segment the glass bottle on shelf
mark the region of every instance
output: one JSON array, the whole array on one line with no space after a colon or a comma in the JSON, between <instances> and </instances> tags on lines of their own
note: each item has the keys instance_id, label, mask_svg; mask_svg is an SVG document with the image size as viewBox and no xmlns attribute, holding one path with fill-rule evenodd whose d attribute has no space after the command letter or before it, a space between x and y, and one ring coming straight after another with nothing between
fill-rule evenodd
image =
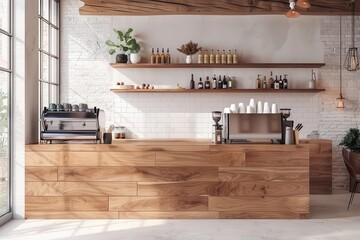
<instances>
[{"instance_id":1,"label":"glass bottle on shelf","mask_svg":"<svg viewBox=\"0 0 360 240\"><path fill-rule=\"evenodd\" d=\"M284 89L288 89L288 85L287 74L284 74L283 85L284 83L283 87L284 85Z\"/></svg>"},{"instance_id":2,"label":"glass bottle on shelf","mask_svg":"<svg viewBox=\"0 0 360 240\"><path fill-rule=\"evenodd\" d=\"M198 57L198 62L199 64L203 64L204 62L204 57L202 53L202 49L201 51L200 49Z\"/></svg>"},{"instance_id":3,"label":"glass bottle on shelf","mask_svg":"<svg viewBox=\"0 0 360 240\"><path fill-rule=\"evenodd\" d=\"M274 84L273 73L271 70L269 81L269 87L270 89L274 89Z\"/></svg>"},{"instance_id":4,"label":"glass bottle on shelf","mask_svg":"<svg viewBox=\"0 0 360 240\"><path fill-rule=\"evenodd\" d=\"M164 48L162 48L162 52L160 56L161 60L161 63L165 63L165 57Z\"/></svg>"},{"instance_id":5,"label":"glass bottle on shelf","mask_svg":"<svg viewBox=\"0 0 360 240\"><path fill-rule=\"evenodd\" d=\"M204 64L209 64L209 55L207 50L205 50L204 57Z\"/></svg>"},{"instance_id":6,"label":"glass bottle on shelf","mask_svg":"<svg viewBox=\"0 0 360 240\"><path fill-rule=\"evenodd\" d=\"M266 77L265 75L263 81L262 85L262 89L267 89L267 82Z\"/></svg>"},{"instance_id":7,"label":"glass bottle on shelf","mask_svg":"<svg viewBox=\"0 0 360 240\"><path fill-rule=\"evenodd\" d=\"M210 89L211 88L211 84L208 75L206 78L205 85L205 89Z\"/></svg>"},{"instance_id":8,"label":"glass bottle on shelf","mask_svg":"<svg viewBox=\"0 0 360 240\"><path fill-rule=\"evenodd\" d=\"M169 48L167 48L167 52L165 56L165 63L170 64L171 62L171 56L169 50Z\"/></svg>"},{"instance_id":9,"label":"glass bottle on shelf","mask_svg":"<svg viewBox=\"0 0 360 240\"><path fill-rule=\"evenodd\" d=\"M310 81L309 82L309 89L315 89L316 87L316 76L314 71L312 68L312 77Z\"/></svg>"},{"instance_id":10,"label":"glass bottle on shelf","mask_svg":"<svg viewBox=\"0 0 360 240\"><path fill-rule=\"evenodd\" d=\"M155 57L156 63L157 64L161 63L161 56L159 52L159 48L157 48L157 52Z\"/></svg>"},{"instance_id":11,"label":"glass bottle on shelf","mask_svg":"<svg viewBox=\"0 0 360 240\"><path fill-rule=\"evenodd\" d=\"M279 89L283 89L283 84L282 75L280 75L279 85Z\"/></svg>"},{"instance_id":12,"label":"glass bottle on shelf","mask_svg":"<svg viewBox=\"0 0 360 240\"><path fill-rule=\"evenodd\" d=\"M227 64L233 64L233 53L232 55L231 50L229 50L227 56Z\"/></svg>"},{"instance_id":13,"label":"glass bottle on shelf","mask_svg":"<svg viewBox=\"0 0 360 240\"><path fill-rule=\"evenodd\" d=\"M277 89L278 91L279 87L279 81L277 75L276 76L274 83L274 89Z\"/></svg>"},{"instance_id":14,"label":"glass bottle on shelf","mask_svg":"<svg viewBox=\"0 0 360 240\"><path fill-rule=\"evenodd\" d=\"M212 89L217 89L217 82L218 84L216 77L215 73L212 79Z\"/></svg>"},{"instance_id":15,"label":"glass bottle on shelf","mask_svg":"<svg viewBox=\"0 0 360 240\"><path fill-rule=\"evenodd\" d=\"M227 89L228 87L228 83L225 75L223 76L222 87L223 89Z\"/></svg>"},{"instance_id":16,"label":"glass bottle on shelf","mask_svg":"<svg viewBox=\"0 0 360 240\"><path fill-rule=\"evenodd\" d=\"M198 89L204 89L204 85L203 84L201 76L198 83Z\"/></svg>"},{"instance_id":17,"label":"glass bottle on shelf","mask_svg":"<svg viewBox=\"0 0 360 240\"><path fill-rule=\"evenodd\" d=\"M219 50L216 51L215 62L217 64L221 64L221 56L219 52Z\"/></svg>"},{"instance_id":18,"label":"glass bottle on shelf","mask_svg":"<svg viewBox=\"0 0 360 240\"><path fill-rule=\"evenodd\" d=\"M254 88L260 89L261 87L261 83L260 76L262 75L258 74L257 76L258 76L256 80L256 87Z\"/></svg>"},{"instance_id":19,"label":"glass bottle on shelf","mask_svg":"<svg viewBox=\"0 0 360 240\"><path fill-rule=\"evenodd\" d=\"M215 64L215 57L214 52L215 51L211 50L210 57L210 64Z\"/></svg>"},{"instance_id":20,"label":"glass bottle on shelf","mask_svg":"<svg viewBox=\"0 0 360 240\"><path fill-rule=\"evenodd\" d=\"M237 50L235 50L233 54L233 64L238 64L238 57Z\"/></svg>"},{"instance_id":21,"label":"glass bottle on shelf","mask_svg":"<svg viewBox=\"0 0 360 240\"><path fill-rule=\"evenodd\" d=\"M233 88L233 83L234 77L230 76L228 77L227 86L230 90L231 89Z\"/></svg>"},{"instance_id":22,"label":"glass bottle on shelf","mask_svg":"<svg viewBox=\"0 0 360 240\"><path fill-rule=\"evenodd\" d=\"M193 74L191 74L190 88L191 89L195 89L195 83Z\"/></svg>"},{"instance_id":23,"label":"glass bottle on shelf","mask_svg":"<svg viewBox=\"0 0 360 240\"><path fill-rule=\"evenodd\" d=\"M221 64L226 64L227 62L227 57L225 51L224 49L221 55Z\"/></svg>"},{"instance_id":24,"label":"glass bottle on shelf","mask_svg":"<svg viewBox=\"0 0 360 240\"><path fill-rule=\"evenodd\" d=\"M218 89L222 89L223 87L223 82L221 78L221 75L219 75L218 82Z\"/></svg>"},{"instance_id":25,"label":"glass bottle on shelf","mask_svg":"<svg viewBox=\"0 0 360 240\"><path fill-rule=\"evenodd\" d=\"M156 62L156 56L154 52L154 48L152 48L152 52L150 58L150 62L151 64L155 64Z\"/></svg>"}]
</instances>

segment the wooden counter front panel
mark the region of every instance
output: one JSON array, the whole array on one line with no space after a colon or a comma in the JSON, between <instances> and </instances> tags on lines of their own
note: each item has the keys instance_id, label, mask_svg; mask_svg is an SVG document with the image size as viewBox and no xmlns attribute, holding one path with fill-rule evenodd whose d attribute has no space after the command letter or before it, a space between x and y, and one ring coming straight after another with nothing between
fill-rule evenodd
<instances>
[{"instance_id":1,"label":"wooden counter front panel","mask_svg":"<svg viewBox=\"0 0 360 240\"><path fill-rule=\"evenodd\" d=\"M197 145L172 144L159 145L149 144L139 145L135 144L103 145L75 145L35 145L27 146L26 159L26 218L110 218L233 218L305 218L309 212L309 145L295 145L291 146L277 145Z\"/></svg>"}]
</instances>

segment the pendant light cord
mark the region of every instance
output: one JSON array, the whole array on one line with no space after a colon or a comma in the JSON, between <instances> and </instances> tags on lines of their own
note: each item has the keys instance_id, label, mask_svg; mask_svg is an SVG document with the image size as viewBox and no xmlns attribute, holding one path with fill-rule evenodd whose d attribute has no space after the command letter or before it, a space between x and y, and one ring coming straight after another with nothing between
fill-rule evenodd
<instances>
[{"instance_id":1,"label":"pendant light cord","mask_svg":"<svg viewBox=\"0 0 360 240\"><path fill-rule=\"evenodd\" d=\"M355 0L353 0L352 3L352 38L353 48L355 48Z\"/></svg>"},{"instance_id":2,"label":"pendant light cord","mask_svg":"<svg viewBox=\"0 0 360 240\"><path fill-rule=\"evenodd\" d=\"M340 16L340 95L342 98L342 16Z\"/></svg>"}]
</instances>

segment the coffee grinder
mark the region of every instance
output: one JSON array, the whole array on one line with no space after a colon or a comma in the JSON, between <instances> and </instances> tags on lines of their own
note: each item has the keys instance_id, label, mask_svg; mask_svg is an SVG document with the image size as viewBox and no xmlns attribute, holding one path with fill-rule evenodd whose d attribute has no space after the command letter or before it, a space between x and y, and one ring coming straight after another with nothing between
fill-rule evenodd
<instances>
[{"instance_id":1,"label":"coffee grinder","mask_svg":"<svg viewBox=\"0 0 360 240\"><path fill-rule=\"evenodd\" d=\"M212 142L216 144L221 144L222 142L222 131L223 129L221 124L219 124L219 122L221 119L222 112L218 111L213 111L212 113L212 117L215 123L213 126L212 135Z\"/></svg>"},{"instance_id":2,"label":"coffee grinder","mask_svg":"<svg viewBox=\"0 0 360 240\"><path fill-rule=\"evenodd\" d=\"M293 129L294 121L286 120L290 117L290 113L291 109L287 108L281 108L280 111L282 115L282 136L281 143L284 144L285 144L286 132L286 128L289 127L291 129Z\"/></svg>"}]
</instances>

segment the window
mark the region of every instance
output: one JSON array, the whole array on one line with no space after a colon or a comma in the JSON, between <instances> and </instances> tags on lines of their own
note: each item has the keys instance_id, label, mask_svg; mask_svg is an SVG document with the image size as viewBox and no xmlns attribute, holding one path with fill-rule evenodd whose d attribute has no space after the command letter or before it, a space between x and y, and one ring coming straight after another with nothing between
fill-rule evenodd
<instances>
[{"instance_id":1,"label":"window","mask_svg":"<svg viewBox=\"0 0 360 240\"><path fill-rule=\"evenodd\" d=\"M13 18L12 7L13 0L0 0L0 226L2 223L1 219L11 212L10 201L10 171L11 167L10 160L10 115L11 103L10 98L13 73L12 59L13 53L12 16Z\"/></svg>"},{"instance_id":2,"label":"window","mask_svg":"<svg viewBox=\"0 0 360 240\"><path fill-rule=\"evenodd\" d=\"M39 0L39 76L40 110L49 106L49 103L59 103L59 0Z\"/></svg>"}]
</instances>

